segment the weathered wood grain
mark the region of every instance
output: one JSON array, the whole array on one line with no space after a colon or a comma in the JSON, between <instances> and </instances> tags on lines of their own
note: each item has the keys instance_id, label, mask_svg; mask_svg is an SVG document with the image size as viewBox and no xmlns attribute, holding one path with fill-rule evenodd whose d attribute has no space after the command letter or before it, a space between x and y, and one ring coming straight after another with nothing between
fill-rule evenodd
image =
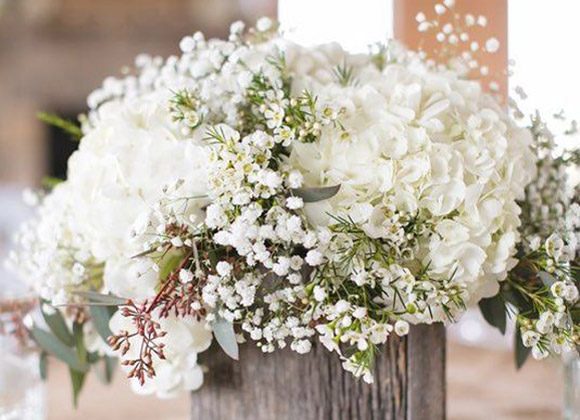
<instances>
[{"instance_id":1,"label":"weathered wood grain","mask_svg":"<svg viewBox=\"0 0 580 420\"><path fill-rule=\"evenodd\" d=\"M349 420L354 419L385 420L389 419L436 420L445 419L445 333L442 325L413 327L408 337L403 339L391 338L377 359L374 384L370 385L353 378L350 373L344 372L336 354L331 354L319 344L309 354L301 356L288 350L265 355L251 344L241 346L240 362L229 360L217 347L204 354L210 358L203 361L209 367L203 388L192 394L191 420L236 420L240 419L263 420L309 419L318 420Z\"/></svg>"}]
</instances>

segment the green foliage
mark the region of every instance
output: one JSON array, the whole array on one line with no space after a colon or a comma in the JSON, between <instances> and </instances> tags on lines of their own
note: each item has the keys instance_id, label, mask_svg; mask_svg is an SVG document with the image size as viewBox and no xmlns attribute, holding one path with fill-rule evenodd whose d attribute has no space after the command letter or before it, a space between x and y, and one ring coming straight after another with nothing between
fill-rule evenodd
<instances>
[{"instance_id":1,"label":"green foliage","mask_svg":"<svg viewBox=\"0 0 580 420\"><path fill-rule=\"evenodd\" d=\"M183 261L185 256L183 252L174 250L162 256L161 260L159 264L160 268L159 277L162 280L166 280L178 267Z\"/></svg>"},{"instance_id":2,"label":"green foliage","mask_svg":"<svg viewBox=\"0 0 580 420\"><path fill-rule=\"evenodd\" d=\"M50 314L45 311L42 311L43 318L53 334L63 343L68 346L74 346L74 340L72 336L60 311L54 308Z\"/></svg>"},{"instance_id":3,"label":"green foliage","mask_svg":"<svg viewBox=\"0 0 580 420\"><path fill-rule=\"evenodd\" d=\"M126 299L110 295L102 294L97 292L89 291L83 292L80 291L73 294L77 295L87 300L89 306L110 306L114 307L125 304L127 300Z\"/></svg>"},{"instance_id":4,"label":"green foliage","mask_svg":"<svg viewBox=\"0 0 580 420\"><path fill-rule=\"evenodd\" d=\"M495 327L504 335L506 331L506 321L507 319L506 304L504 300L500 294L493 297L484 299L479 302L479 307L485 320L491 325Z\"/></svg>"},{"instance_id":5,"label":"green foliage","mask_svg":"<svg viewBox=\"0 0 580 420\"><path fill-rule=\"evenodd\" d=\"M296 196L302 198L305 203L312 203L329 199L335 196L339 191L341 187L339 184L334 186L325 187L307 188L300 188L292 189L291 192Z\"/></svg>"},{"instance_id":6,"label":"green foliage","mask_svg":"<svg viewBox=\"0 0 580 420\"><path fill-rule=\"evenodd\" d=\"M46 189L47 190L51 190L64 181L64 180L54 177L47 176L42 178L41 184L42 182L42 187Z\"/></svg>"},{"instance_id":7,"label":"green foliage","mask_svg":"<svg viewBox=\"0 0 580 420\"><path fill-rule=\"evenodd\" d=\"M41 351L39 358L39 370L40 376L43 381L46 381L48 374L48 353L45 351Z\"/></svg>"},{"instance_id":8,"label":"green foliage","mask_svg":"<svg viewBox=\"0 0 580 420\"><path fill-rule=\"evenodd\" d=\"M200 126L203 122L203 116L199 112L201 102L193 91L187 89L183 89L176 92L170 101L170 110L173 120L179 122L184 122L190 129L194 129Z\"/></svg>"},{"instance_id":9,"label":"green foliage","mask_svg":"<svg viewBox=\"0 0 580 420\"><path fill-rule=\"evenodd\" d=\"M530 348L524 346L522 340L520 328L516 328L514 347L515 347L515 361L517 369L520 369L525 363L531 352Z\"/></svg>"},{"instance_id":10,"label":"green foliage","mask_svg":"<svg viewBox=\"0 0 580 420\"><path fill-rule=\"evenodd\" d=\"M100 381L105 384L110 384L112 381L114 375L114 371L117 363L117 359L108 356L104 356L103 358L98 360L95 366L95 371Z\"/></svg>"},{"instance_id":11,"label":"green foliage","mask_svg":"<svg viewBox=\"0 0 580 420\"><path fill-rule=\"evenodd\" d=\"M78 406L78 398L82 390L87 376L92 366L103 371L103 376L107 383L111 380L116 360L107 356L102 357L95 353L89 353L86 348L84 334L84 323L74 321L70 330L61 312L56 309L49 312L42 311L44 319L49 327L48 331L35 326L29 330L30 335L41 350L39 365L40 374L42 379L46 379L47 373L47 362L48 356L52 356L63 362L68 366L72 389L74 406ZM90 306L89 310L95 327L100 335L105 339L111 334L107 323L116 309L110 306ZM99 296L110 297L106 295L94 294Z\"/></svg>"},{"instance_id":12,"label":"green foliage","mask_svg":"<svg viewBox=\"0 0 580 420\"><path fill-rule=\"evenodd\" d=\"M345 87L347 86L356 85L356 79L354 76L354 69L350 66L344 63L335 67L333 71L335 77L338 83Z\"/></svg>"},{"instance_id":13,"label":"green foliage","mask_svg":"<svg viewBox=\"0 0 580 420\"><path fill-rule=\"evenodd\" d=\"M212 325L212 330L217 342L224 351L228 356L235 360L239 360L239 351L234 330L232 323L218 316L216 320Z\"/></svg>"},{"instance_id":14,"label":"green foliage","mask_svg":"<svg viewBox=\"0 0 580 420\"><path fill-rule=\"evenodd\" d=\"M106 342L108 338L112 334L109 326L109 322L111 318L114 313L110 307L104 306L91 305L89 308L89 312L94 326L101 338Z\"/></svg>"},{"instance_id":15,"label":"green foliage","mask_svg":"<svg viewBox=\"0 0 580 420\"><path fill-rule=\"evenodd\" d=\"M32 337L42 350L57 358L67 364L72 369L79 372L85 372L89 369L87 363L79 358L77 353L74 348L65 344L54 335L37 327L33 327L30 331Z\"/></svg>"},{"instance_id":16,"label":"green foliage","mask_svg":"<svg viewBox=\"0 0 580 420\"><path fill-rule=\"evenodd\" d=\"M72 139L76 141L80 141L83 136L82 130L78 124L72 121L64 119L55 114L48 113L44 112L39 112L36 117L43 122L58 128L62 130L66 133L70 135Z\"/></svg>"}]
</instances>

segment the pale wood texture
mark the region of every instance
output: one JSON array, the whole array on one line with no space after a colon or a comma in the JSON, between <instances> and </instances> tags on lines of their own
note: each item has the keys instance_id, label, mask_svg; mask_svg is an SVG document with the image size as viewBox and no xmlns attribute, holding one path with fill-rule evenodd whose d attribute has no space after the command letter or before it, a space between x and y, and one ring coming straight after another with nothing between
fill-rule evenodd
<instances>
[{"instance_id":1,"label":"pale wood texture","mask_svg":"<svg viewBox=\"0 0 580 420\"><path fill-rule=\"evenodd\" d=\"M331 354L320 345L315 346L311 353L302 356L286 350L264 356L254 345L242 345L239 363L230 360L219 351L207 352L211 359L206 361L209 368L203 388L192 395L192 420L244 419L263 420L309 419L332 420L371 419L429 419L436 420L445 418L445 332L441 325L413 327L407 339L391 338L377 359L375 370L375 383L371 385L355 379L351 374L344 371L336 354Z\"/></svg>"}]
</instances>

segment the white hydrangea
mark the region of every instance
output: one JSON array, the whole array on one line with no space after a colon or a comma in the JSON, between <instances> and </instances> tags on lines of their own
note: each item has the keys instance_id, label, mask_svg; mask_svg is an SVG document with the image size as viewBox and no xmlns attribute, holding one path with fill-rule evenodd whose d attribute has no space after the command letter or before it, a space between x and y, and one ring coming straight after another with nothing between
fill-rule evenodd
<instances>
[{"instance_id":1,"label":"white hydrangea","mask_svg":"<svg viewBox=\"0 0 580 420\"><path fill-rule=\"evenodd\" d=\"M288 65L298 75L299 86L306 86L324 102L332 102L345 111L340 120L350 136L339 139L336 130L324 129L319 142L295 144L290 160L293 166L300 169L307 185L341 185L341 191L331 200L304 206L312 224L323 226L332 223L331 214L348 215L367 227L366 231L375 237L386 236L391 222L384 219L388 203L392 203L397 211L413 215L422 215L432 221L433 234L420 242L413 254L424 264L429 264L430 272L447 278L455 272L454 281L466 286L469 300L495 294L498 281L502 281L513 264L520 210L515 200L523 198L523 190L535 172L533 155L529 150L531 137L528 131L515 126L498 104L482 92L478 83L461 79L453 72L433 72L417 61L405 61L387 66L381 73L358 56L350 56L337 46L324 46L313 51L295 48L289 54ZM345 62L351 64L357 84L342 87L333 77L318 70Z\"/></svg>"}]
</instances>

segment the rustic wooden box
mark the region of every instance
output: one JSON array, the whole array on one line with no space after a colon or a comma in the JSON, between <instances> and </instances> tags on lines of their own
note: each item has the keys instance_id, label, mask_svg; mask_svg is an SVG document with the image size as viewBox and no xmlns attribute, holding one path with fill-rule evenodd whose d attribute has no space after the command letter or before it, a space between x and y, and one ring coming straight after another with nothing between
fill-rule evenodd
<instances>
[{"instance_id":1,"label":"rustic wooden box","mask_svg":"<svg viewBox=\"0 0 580 420\"><path fill-rule=\"evenodd\" d=\"M253 345L242 345L239 363L229 359L220 351L207 352L209 359L203 360L209 367L203 387L192 395L191 420L341 420L362 419L385 420L389 419L436 420L445 419L445 331L441 324L413 326L408 336L402 339L392 336L377 359L374 384L369 385L342 370L341 364L336 354L331 354L318 343L308 355L299 355L288 350L265 355Z\"/></svg>"}]
</instances>

